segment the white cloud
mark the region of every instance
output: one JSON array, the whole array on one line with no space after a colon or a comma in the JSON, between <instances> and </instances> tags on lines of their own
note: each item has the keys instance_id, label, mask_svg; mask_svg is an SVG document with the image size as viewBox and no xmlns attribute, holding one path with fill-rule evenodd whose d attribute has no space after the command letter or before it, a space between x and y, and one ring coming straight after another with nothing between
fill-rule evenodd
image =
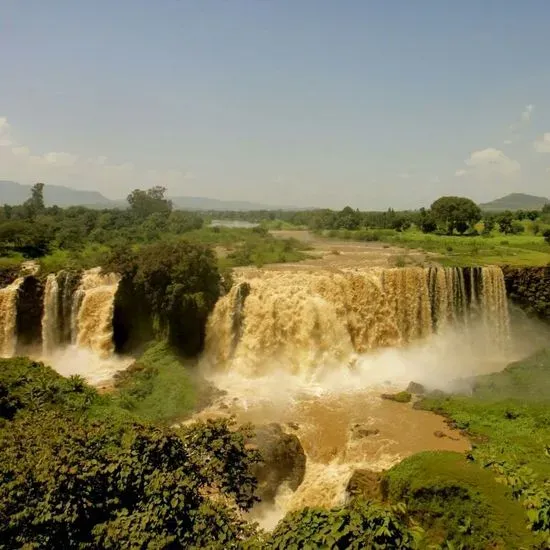
<instances>
[{"instance_id":1,"label":"white cloud","mask_svg":"<svg viewBox=\"0 0 550 550\"><path fill-rule=\"evenodd\" d=\"M140 169L130 162L114 163L105 156L89 158L69 152L48 152L38 155L23 144L17 142L13 136L12 129L6 117L0 117L0 177L24 183L40 181L84 188L98 189L111 197L124 195L129 190L137 187L141 188L159 185L181 189L183 182L189 180L189 174L178 170Z\"/></svg>"},{"instance_id":2,"label":"white cloud","mask_svg":"<svg viewBox=\"0 0 550 550\"><path fill-rule=\"evenodd\" d=\"M440 183L441 181L439 177L439 176L435 175L437 176L433 176L430 181L435 184Z\"/></svg>"},{"instance_id":3,"label":"white cloud","mask_svg":"<svg viewBox=\"0 0 550 550\"><path fill-rule=\"evenodd\" d=\"M544 153L550 153L550 132L547 132L541 137L534 142L534 147L537 152Z\"/></svg>"},{"instance_id":4,"label":"white cloud","mask_svg":"<svg viewBox=\"0 0 550 550\"><path fill-rule=\"evenodd\" d=\"M534 106L533 104L529 104L527 105L526 105L524 110L521 115L521 118L522 122L526 123L530 121L531 119L532 114L534 110Z\"/></svg>"},{"instance_id":5,"label":"white cloud","mask_svg":"<svg viewBox=\"0 0 550 550\"><path fill-rule=\"evenodd\" d=\"M4 147L12 145L10 126L6 117L0 117L0 146Z\"/></svg>"},{"instance_id":6,"label":"white cloud","mask_svg":"<svg viewBox=\"0 0 550 550\"><path fill-rule=\"evenodd\" d=\"M485 178L497 175L500 176L511 176L520 172L521 166L519 162L507 156L500 150L493 148L488 148L475 151L464 161L468 169L460 169L455 172L455 176L473 175L481 178Z\"/></svg>"},{"instance_id":7,"label":"white cloud","mask_svg":"<svg viewBox=\"0 0 550 550\"><path fill-rule=\"evenodd\" d=\"M397 176L402 179L409 179L411 176L411 174L407 172L404 172L397 174Z\"/></svg>"},{"instance_id":8,"label":"white cloud","mask_svg":"<svg viewBox=\"0 0 550 550\"><path fill-rule=\"evenodd\" d=\"M508 139L507 139L502 142L506 145L509 145L513 143L512 140Z\"/></svg>"}]
</instances>

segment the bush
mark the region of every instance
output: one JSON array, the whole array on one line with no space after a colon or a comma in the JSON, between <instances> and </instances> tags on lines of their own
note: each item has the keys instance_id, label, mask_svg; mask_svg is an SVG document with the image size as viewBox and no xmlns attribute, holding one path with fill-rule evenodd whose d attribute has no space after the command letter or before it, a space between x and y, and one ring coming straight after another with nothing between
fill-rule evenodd
<instances>
[{"instance_id":1,"label":"bush","mask_svg":"<svg viewBox=\"0 0 550 550\"><path fill-rule=\"evenodd\" d=\"M420 534L420 530L409 528L405 517L405 509L401 506L392 507L356 499L351 506L327 510L319 508L307 508L288 514L278 525L263 547L275 550L286 550L290 548L325 548L346 550L379 549L411 549L416 547L416 540Z\"/></svg>"}]
</instances>

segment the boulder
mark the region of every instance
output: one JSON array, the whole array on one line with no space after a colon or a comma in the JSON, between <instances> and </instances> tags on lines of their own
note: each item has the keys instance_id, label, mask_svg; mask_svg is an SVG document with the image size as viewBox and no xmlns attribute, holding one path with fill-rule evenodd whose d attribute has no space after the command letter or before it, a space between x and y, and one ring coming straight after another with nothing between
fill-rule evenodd
<instances>
[{"instance_id":1,"label":"boulder","mask_svg":"<svg viewBox=\"0 0 550 550\"><path fill-rule=\"evenodd\" d=\"M357 439L367 438L366 437L379 435L380 431L379 429L370 427L365 424L354 424L351 428L351 434L352 438Z\"/></svg>"},{"instance_id":2,"label":"boulder","mask_svg":"<svg viewBox=\"0 0 550 550\"><path fill-rule=\"evenodd\" d=\"M296 490L303 480L306 466L306 456L300 441L296 435L285 433L278 423L265 424L255 427L255 437L250 440L249 444L260 451L263 461L253 467L253 472L258 481L257 495L264 501L272 501L275 496L280 485L285 481L291 489Z\"/></svg>"},{"instance_id":3,"label":"boulder","mask_svg":"<svg viewBox=\"0 0 550 550\"><path fill-rule=\"evenodd\" d=\"M381 395L382 400L383 399L395 401L401 403L408 403L411 401L412 397L411 393L407 391L403 391L397 393L391 394L385 393Z\"/></svg>"},{"instance_id":4,"label":"boulder","mask_svg":"<svg viewBox=\"0 0 550 550\"><path fill-rule=\"evenodd\" d=\"M425 394L427 392L426 391L425 387L421 384L411 381L408 386L406 390L408 392L412 394L421 395Z\"/></svg>"},{"instance_id":5,"label":"boulder","mask_svg":"<svg viewBox=\"0 0 550 550\"><path fill-rule=\"evenodd\" d=\"M345 490L351 498L357 497L361 497L367 500L376 500L381 498L381 483L382 475L380 472L376 472L365 469L358 469L353 472Z\"/></svg>"}]
</instances>

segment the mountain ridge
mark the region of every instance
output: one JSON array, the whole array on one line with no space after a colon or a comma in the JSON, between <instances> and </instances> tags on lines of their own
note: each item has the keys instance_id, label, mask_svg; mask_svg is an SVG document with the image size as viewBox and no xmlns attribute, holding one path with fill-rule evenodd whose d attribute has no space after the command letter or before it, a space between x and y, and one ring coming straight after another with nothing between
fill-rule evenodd
<instances>
[{"instance_id":1,"label":"mountain ridge","mask_svg":"<svg viewBox=\"0 0 550 550\"><path fill-rule=\"evenodd\" d=\"M479 205L482 210L489 211L518 210L541 210L545 205L550 203L550 199L543 197L522 193L511 193L509 194L486 203L482 203Z\"/></svg>"},{"instance_id":2,"label":"mountain ridge","mask_svg":"<svg viewBox=\"0 0 550 550\"><path fill-rule=\"evenodd\" d=\"M44 188L44 199L47 206L57 205L61 207L78 206L84 206L92 208L127 208L127 203L125 199L109 199L97 191L80 190L64 186L46 184ZM204 197L178 196L166 197L171 200L176 209L215 211L231 210L238 211L265 210L300 210L296 207L269 205L247 201L213 199ZM0 205L4 204L15 205L21 204L29 197L32 186L6 180L0 180Z\"/></svg>"}]
</instances>

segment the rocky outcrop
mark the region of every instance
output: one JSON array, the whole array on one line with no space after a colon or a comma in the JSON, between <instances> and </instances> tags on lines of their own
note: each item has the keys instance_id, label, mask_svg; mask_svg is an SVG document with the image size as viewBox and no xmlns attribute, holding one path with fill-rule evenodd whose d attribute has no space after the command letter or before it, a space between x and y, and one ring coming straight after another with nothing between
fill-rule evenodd
<instances>
[{"instance_id":1,"label":"rocky outcrop","mask_svg":"<svg viewBox=\"0 0 550 550\"><path fill-rule=\"evenodd\" d=\"M389 400L401 403L409 403L412 398L412 394L407 391L403 391L397 393L391 394L387 393L381 394L381 399Z\"/></svg>"},{"instance_id":2,"label":"rocky outcrop","mask_svg":"<svg viewBox=\"0 0 550 550\"><path fill-rule=\"evenodd\" d=\"M381 498L381 483L382 475L380 472L376 472L364 469L359 469L354 471L350 479L346 488L347 494L352 498L361 497L367 500L377 500Z\"/></svg>"},{"instance_id":3,"label":"rocky outcrop","mask_svg":"<svg viewBox=\"0 0 550 550\"><path fill-rule=\"evenodd\" d=\"M550 322L550 266L545 267L504 267L503 271L506 287L508 297L515 303L519 305L524 311Z\"/></svg>"},{"instance_id":4,"label":"rocky outcrop","mask_svg":"<svg viewBox=\"0 0 550 550\"><path fill-rule=\"evenodd\" d=\"M33 275L25 278L18 290L17 307L17 349L18 353L23 353L28 350L30 346L41 340L41 323L43 308L43 283Z\"/></svg>"},{"instance_id":5,"label":"rocky outcrop","mask_svg":"<svg viewBox=\"0 0 550 550\"><path fill-rule=\"evenodd\" d=\"M265 425L257 426L255 430L255 437L248 443L260 451L263 461L253 467L253 472L258 481L257 495L264 501L272 501L282 483L286 482L292 490L296 490L303 480L305 472L306 456L300 441L296 435L285 433L279 424L273 423Z\"/></svg>"},{"instance_id":6,"label":"rocky outcrop","mask_svg":"<svg viewBox=\"0 0 550 550\"><path fill-rule=\"evenodd\" d=\"M425 387L421 384L413 381L411 381L407 387L406 391L412 394L419 395L423 395L427 392L426 391Z\"/></svg>"}]
</instances>

